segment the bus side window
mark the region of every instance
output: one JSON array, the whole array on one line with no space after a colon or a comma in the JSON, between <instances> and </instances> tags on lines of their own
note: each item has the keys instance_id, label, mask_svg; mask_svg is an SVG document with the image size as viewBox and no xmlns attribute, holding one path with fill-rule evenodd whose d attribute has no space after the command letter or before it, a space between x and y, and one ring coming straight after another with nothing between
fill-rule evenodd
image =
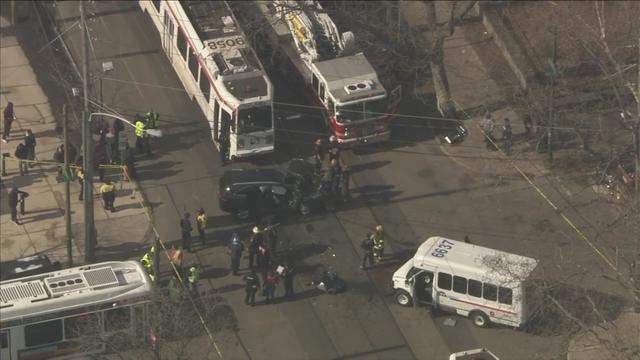
<instances>
[{"instance_id":1,"label":"bus side window","mask_svg":"<svg viewBox=\"0 0 640 360\"><path fill-rule=\"evenodd\" d=\"M513 296L512 289L503 287L499 287L498 292L498 302L504 304L511 305L512 303L512 298Z\"/></svg>"},{"instance_id":2,"label":"bus side window","mask_svg":"<svg viewBox=\"0 0 640 360\"><path fill-rule=\"evenodd\" d=\"M225 125L226 126L230 126L230 131L235 134L235 122L231 121L231 116L225 109L221 108L221 125L223 129Z\"/></svg>"},{"instance_id":3,"label":"bus side window","mask_svg":"<svg viewBox=\"0 0 640 360\"><path fill-rule=\"evenodd\" d=\"M454 275L453 284L453 291L458 293L465 294L466 294L467 290L467 279L463 277L455 276Z\"/></svg>"},{"instance_id":4,"label":"bus side window","mask_svg":"<svg viewBox=\"0 0 640 360\"><path fill-rule=\"evenodd\" d=\"M70 339L77 338L81 336L95 335L98 331L99 321L98 314L87 314L83 315L70 317L64 319L64 323L65 339Z\"/></svg>"},{"instance_id":5,"label":"bus side window","mask_svg":"<svg viewBox=\"0 0 640 360\"><path fill-rule=\"evenodd\" d=\"M323 101L324 103L325 99L325 87L323 83L321 84L320 85L319 92L319 96L322 102Z\"/></svg>"},{"instance_id":6,"label":"bus side window","mask_svg":"<svg viewBox=\"0 0 640 360\"><path fill-rule=\"evenodd\" d=\"M118 308L105 311L104 326L106 332L111 332L130 328L131 322L130 308Z\"/></svg>"},{"instance_id":7,"label":"bus side window","mask_svg":"<svg viewBox=\"0 0 640 360\"><path fill-rule=\"evenodd\" d=\"M481 296L482 298L482 282L470 279L468 281L468 294L472 296L480 298Z\"/></svg>"},{"instance_id":8,"label":"bus side window","mask_svg":"<svg viewBox=\"0 0 640 360\"><path fill-rule=\"evenodd\" d=\"M334 116L334 104L331 98L329 96L327 100L327 105L328 111L330 115L330 116Z\"/></svg>"},{"instance_id":9,"label":"bus side window","mask_svg":"<svg viewBox=\"0 0 640 360\"><path fill-rule=\"evenodd\" d=\"M497 287L494 285L487 283L483 283L483 298L487 300L496 301L497 299Z\"/></svg>"},{"instance_id":10,"label":"bus side window","mask_svg":"<svg viewBox=\"0 0 640 360\"><path fill-rule=\"evenodd\" d=\"M451 290L452 286L452 279L450 274L438 272L438 280L437 287L444 290Z\"/></svg>"},{"instance_id":11,"label":"bus side window","mask_svg":"<svg viewBox=\"0 0 640 360\"><path fill-rule=\"evenodd\" d=\"M41 345L58 342L62 341L63 335L62 320L60 319L24 326L24 332L25 344L27 347L31 347Z\"/></svg>"},{"instance_id":12,"label":"bus side window","mask_svg":"<svg viewBox=\"0 0 640 360\"><path fill-rule=\"evenodd\" d=\"M3 331L1 332L0 333L0 347L1 349L5 349L8 348L9 341L8 336L8 331Z\"/></svg>"},{"instance_id":13,"label":"bus side window","mask_svg":"<svg viewBox=\"0 0 640 360\"><path fill-rule=\"evenodd\" d=\"M312 85L314 92L318 93L319 81L318 77L314 74L312 74Z\"/></svg>"}]
</instances>

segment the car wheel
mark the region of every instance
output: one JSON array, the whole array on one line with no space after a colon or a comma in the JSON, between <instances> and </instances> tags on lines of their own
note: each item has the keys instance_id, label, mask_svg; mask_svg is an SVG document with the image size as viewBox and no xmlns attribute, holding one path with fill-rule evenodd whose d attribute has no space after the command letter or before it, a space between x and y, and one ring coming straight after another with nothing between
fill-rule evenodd
<instances>
[{"instance_id":1,"label":"car wheel","mask_svg":"<svg viewBox=\"0 0 640 360\"><path fill-rule=\"evenodd\" d=\"M484 328L488 326L490 322L489 317L488 319L487 315L480 311L472 311L469 315L470 320L474 323L473 324L479 327Z\"/></svg>"},{"instance_id":2,"label":"car wheel","mask_svg":"<svg viewBox=\"0 0 640 360\"><path fill-rule=\"evenodd\" d=\"M394 296L397 303L402 306L411 306L412 304L412 298L410 294L407 291L403 290L397 290Z\"/></svg>"}]
</instances>

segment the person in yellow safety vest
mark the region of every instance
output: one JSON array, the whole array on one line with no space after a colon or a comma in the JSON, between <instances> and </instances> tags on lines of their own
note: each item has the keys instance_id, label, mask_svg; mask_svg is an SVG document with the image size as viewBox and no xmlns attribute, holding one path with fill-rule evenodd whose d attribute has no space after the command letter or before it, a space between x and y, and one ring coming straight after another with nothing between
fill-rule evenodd
<instances>
[{"instance_id":1,"label":"person in yellow safety vest","mask_svg":"<svg viewBox=\"0 0 640 360\"><path fill-rule=\"evenodd\" d=\"M139 116L136 117L135 127L136 145L135 143L137 153L142 153L144 150L145 141L144 143L145 133L145 123L143 118Z\"/></svg>"},{"instance_id":2,"label":"person in yellow safety vest","mask_svg":"<svg viewBox=\"0 0 640 360\"><path fill-rule=\"evenodd\" d=\"M371 238L373 242L373 247L374 255L377 261L381 261L384 255L384 249L385 243L383 230L382 225L377 225L374 234L372 234Z\"/></svg>"},{"instance_id":3,"label":"person in yellow safety vest","mask_svg":"<svg viewBox=\"0 0 640 360\"><path fill-rule=\"evenodd\" d=\"M193 264L189 267L188 274L188 282L191 293L194 297L198 297L198 291L197 282L199 281L200 273L201 270L199 265L197 264Z\"/></svg>"},{"instance_id":4,"label":"person in yellow safety vest","mask_svg":"<svg viewBox=\"0 0 640 360\"><path fill-rule=\"evenodd\" d=\"M196 221L197 229L199 233L201 242L202 242L203 247L205 244L205 230L207 226L207 217L203 208L200 208L196 217Z\"/></svg>"},{"instance_id":5,"label":"person in yellow safety vest","mask_svg":"<svg viewBox=\"0 0 640 360\"><path fill-rule=\"evenodd\" d=\"M149 275L152 280L152 281L156 279L155 278L153 266L153 257L155 252L155 248L156 247L152 246L149 252L146 252L141 259L140 262L144 267L146 271Z\"/></svg>"}]
</instances>

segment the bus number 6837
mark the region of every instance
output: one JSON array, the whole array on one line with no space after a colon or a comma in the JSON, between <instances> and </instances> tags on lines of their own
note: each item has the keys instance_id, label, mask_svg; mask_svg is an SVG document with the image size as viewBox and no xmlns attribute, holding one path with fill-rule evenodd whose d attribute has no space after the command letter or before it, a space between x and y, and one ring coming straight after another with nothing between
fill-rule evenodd
<instances>
[{"instance_id":1,"label":"bus number 6837","mask_svg":"<svg viewBox=\"0 0 640 360\"><path fill-rule=\"evenodd\" d=\"M432 256L437 257L443 257L447 254L448 250L452 249L453 243L445 239L440 242L431 254Z\"/></svg>"}]
</instances>

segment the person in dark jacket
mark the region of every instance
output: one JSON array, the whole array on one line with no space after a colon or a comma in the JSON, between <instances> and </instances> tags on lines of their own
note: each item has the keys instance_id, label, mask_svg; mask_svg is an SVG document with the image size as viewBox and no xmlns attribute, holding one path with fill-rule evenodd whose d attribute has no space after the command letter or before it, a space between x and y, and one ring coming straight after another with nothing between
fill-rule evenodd
<instances>
[{"instance_id":1,"label":"person in dark jacket","mask_svg":"<svg viewBox=\"0 0 640 360\"><path fill-rule=\"evenodd\" d=\"M229 247L229 252L231 260L231 268L233 275L237 275L242 254L243 250L244 250L244 246L240 240L238 234L234 232L232 236L232 241Z\"/></svg>"},{"instance_id":2,"label":"person in dark jacket","mask_svg":"<svg viewBox=\"0 0 640 360\"><path fill-rule=\"evenodd\" d=\"M10 134L12 123L16 118L13 107L13 103L9 101L4 111L4 127L3 131L2 140L5 144L6 143L8 142L7 138L11 135Z\"/></svg>"},{"instance_id":3,"label":"person in dark jacket","mask_svg":"<svg viewBox=\"0 0 640 360\"><path fill-rule=\"evenodd\" d=\"M187 212L185 212L180 222L181 231L182 235L182 246L186 251L192 252L191 247L191 243L192 241L191 237L192 227L190 220L190 214Z\"/></svg>"},{"instance_id":4,"label":"person in dark jacket","mask_svg":"<svg viewBox=\"0 0 640 360\"><path fill-rule=\"evenodd\" d=\"M285 293L285 297L292 297L294 294L293 284L295 273L295 268L293 262L290 261L285 268L283 272L284 285Z\"/></svg>"},{"instance_id":5,"label":"person in dark jacket","mask_svg":"<svg viewBox=\"0 0 640 360\"><path fill-rule=\"evenodd\" d=\"M345 202L350 199L349 183L350 175L350 171L349 167L345 165L342 168L340 182L340 195L343 201L345 201Z\"/></svg>"},{"instance_id":6,"label":"person in dark jacket","mask_svg":"<svg viewBox=\"0 0 640 360\"><path fill-rule=\"evenodd\" d=\"M17 207L20 202L24 202L24 199L30 195L28 193L20 190L15 186L8 192L8 204L10 209L11 217L11 221L17 225L21 225L17 217Z\"/></svg>"},{"instance_id":7,"label":"person in dark jacket","mask_svg":"<svg viewBox=\"0 0 640 360\"><path fill-rule=\"evenodd\" d=\"M254 261L258 252L258 248L262 245L264 241L263 239L263 235L258 226L254 226L252 231L252 235L248 249L249 253L249 266L252 270L254 267Z\"/></svg>"},{"instance_id":8,"label":"person in dark jacket","mask_svg":"<svg viewBox=\"0 0 640 360\"><path fill-rule=\"evenodd\" d=\"M35 160L35 156L36 140L35 136L31 130L27 129L25 132L24 141L24 143L27 149L28 154L27 155L27 159L32 161ZM34 165L33 163L29 163L29 167L33 167Z\"/></svg>"},{"instance_id":9,"label":"person in dark jacket","mask_svg":"<svg viewBox=\"0 0 640 360\"><path fill-rule=\"evenodd\" d=\"M104 183L105 168L100 165L107 165L109 160L108 161L107 149L104 140L101 140L96 143L94 153L94 169L98 171L100 181Z\"/></svg>"},{"instance_id":10,"label":"person in dark jacket","mask_svg":"<svg viewBox=\"0 0 640 360\"><path fill-rule=\"evenodd\" d=\"M329 141L328 154L330 163L333 160L340 161L340 154L341 150L336 136L331 135Z\"/></svg>"},{"instance_id":11,"label":"person in dark jacket","mask_svg":"<svg viewBox=\"0 0 640 360\"><path fill-rule=\"evenodd\" d=\"M322 167L325 157L325 149L324 144L322 139L318 139L315 143L314 152L315 170L318 175L321 173Z\"/></svg>"},{"instance_id":12,"label":"person in dark jacket","mask_svg":"<svg viewBox=\"0 0 640 360\"><path fill-rule=\"evenodd\" d=\"M251 272L244 277L246 287L245 288L246 293L245 300L245 304L253 306L255 305L255 297L257 292L260 287L260 282L258 276L252 269Z\"/></svg>"},{"instance_id":13,"label":"person in dark jacket","mask_svg":"<svg viewBox=\"0 0 640 360\"><path fill-rule=\"evenodd\" d=\"M26 146L22 143L19 143L16 148L14 155L18 160L20 175L24 175L28 173L28 168L27 163L22 160L27 160L28 156L28 150Z\"/></svg>"},{"instance_id":14,"label":"person in dark jacket","mask_svg":"<svg viewBox=\"0 0 640 360\"><path fill-rule=\"evenodd\" d=\"M373 267L374 263L374 244L372 238L372 234L367 232L366 238L362 240L361 245L365 253L364 254L360 268L364 269ZM368 261L369 266L366 265Z\"/></svg>"}]
</instances>

